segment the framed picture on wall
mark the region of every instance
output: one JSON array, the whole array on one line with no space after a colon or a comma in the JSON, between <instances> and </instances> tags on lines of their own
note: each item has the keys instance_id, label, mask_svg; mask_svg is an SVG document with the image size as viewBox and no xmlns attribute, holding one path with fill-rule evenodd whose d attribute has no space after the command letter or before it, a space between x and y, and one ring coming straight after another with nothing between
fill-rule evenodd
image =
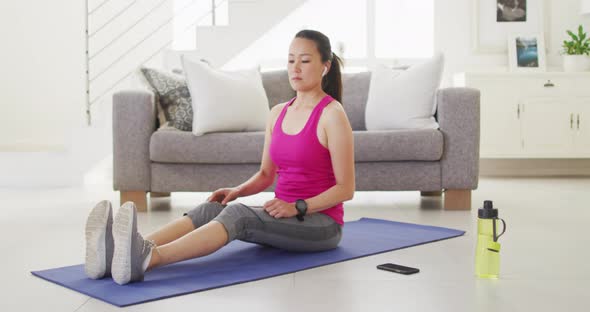
<instances>
[{"instance_id":1,"label":"framed picture on wall","mask_svg":"<svg viewBox=\"0 0 590 312\"><path fill-rule=\"evenodd\" d=\"M473 15L473 41L472 45L475 53L507 53L506 39L510 34L519 33L538 33L549 34L550 17L549 12L549 0L472 0L474 10ZM547 37L543 41L550 41Z\"/></svg>"},{"instance_id":2,"label":"framed picture on wall","mask_svg":"<svg viewBox=\"0 0 590 312\"><path fill-rule=\"evenodd\" d=\"M530 71L537 72L546 70L546 59L544 38L541 32L536 34L521 34L509 35L508 40L508 49L509 67L511 71Z\"/></svg>"}]
</instances>

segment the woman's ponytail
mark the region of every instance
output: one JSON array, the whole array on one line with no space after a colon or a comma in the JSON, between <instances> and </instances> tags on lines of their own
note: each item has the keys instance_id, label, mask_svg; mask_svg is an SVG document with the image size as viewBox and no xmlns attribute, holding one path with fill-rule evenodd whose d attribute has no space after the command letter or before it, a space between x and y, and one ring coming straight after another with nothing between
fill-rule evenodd
<instances>
[{"instance_id":1,"label":"woman's ponytail","mask_svg":"<svg viewBox=\"0 0 590 312\"><path fill-rule=\"evenodd\" d=\"M322 89L333 98L339 102L342 102L342 85L341 70L342 62L340 58L336 54L332 52L332 57L330 70L328 72L322 79Z\"/></svg>"}]
</instances>

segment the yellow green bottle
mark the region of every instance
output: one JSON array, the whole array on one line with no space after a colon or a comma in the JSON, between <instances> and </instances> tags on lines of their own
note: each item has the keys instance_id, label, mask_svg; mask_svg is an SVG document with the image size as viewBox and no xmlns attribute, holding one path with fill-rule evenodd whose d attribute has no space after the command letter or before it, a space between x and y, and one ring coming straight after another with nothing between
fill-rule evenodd
<instances>
[{"instance_id":1,"label":"yellow green bottle","mask_svg":"<svg viewBox=\"0 0 590 312\"><path fill-rule=\"evenodd\" d=\"M506 224L504 220L498 217L498 210L494 208L491 200L485 200L483 208L478 209L478 228L477 243L475 259L475 272L477 277L484 278L498 278L500 267L500 244L497 239L506 231ZM498 220L502 221L503 227L502 232L498 234Z\"/></svg>"}]
</instances>

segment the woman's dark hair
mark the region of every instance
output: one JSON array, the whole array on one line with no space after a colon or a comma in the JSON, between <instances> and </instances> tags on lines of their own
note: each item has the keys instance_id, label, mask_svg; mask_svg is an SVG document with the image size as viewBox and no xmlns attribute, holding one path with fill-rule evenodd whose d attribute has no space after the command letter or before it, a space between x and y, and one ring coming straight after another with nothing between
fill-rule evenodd
<instances>
[{"instance_id":1,"label":"woman's dark hair","mask_svg":"<svg viewBox=\"0 0 590 312\"><path fill-rule=\"evenodd\" d=\"M312 30L300 30L295 36L295 38L305 38L314 41L321 56L322 63L329 61L331 61L330 71L322 78L322 89L333 98L342 103L342 86L341 71L342 61L331 49L331 45L328 37L318 31Z\"/></svg>"}]
</instances>

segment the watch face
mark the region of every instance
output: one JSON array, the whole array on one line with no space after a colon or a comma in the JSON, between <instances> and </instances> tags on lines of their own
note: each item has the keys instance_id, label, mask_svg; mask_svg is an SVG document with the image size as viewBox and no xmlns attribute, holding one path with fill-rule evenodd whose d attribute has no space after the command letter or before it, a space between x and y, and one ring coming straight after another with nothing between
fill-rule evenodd
<instances>
[{"instance_id":1,"label":"watch face","mask_svg":"<svg viewBox=\"0 0 590 312\"><path fill-rule=\"evenodd\" d=\"M296 202L296 208L297 210L301 210L302 206L301 208L301 203L298 199Z\"/></svg>"},{"instance_id":2,"label":"watch face","mask_svg":"<svg viewBox=\"0 0 590 312\"><path fill-rule=\"evenodd\" d=\"M297 200L296 203L296 208L298 211L302 211L306 209L306 203L302 200Z\"/></svg>"}]
</instances>

